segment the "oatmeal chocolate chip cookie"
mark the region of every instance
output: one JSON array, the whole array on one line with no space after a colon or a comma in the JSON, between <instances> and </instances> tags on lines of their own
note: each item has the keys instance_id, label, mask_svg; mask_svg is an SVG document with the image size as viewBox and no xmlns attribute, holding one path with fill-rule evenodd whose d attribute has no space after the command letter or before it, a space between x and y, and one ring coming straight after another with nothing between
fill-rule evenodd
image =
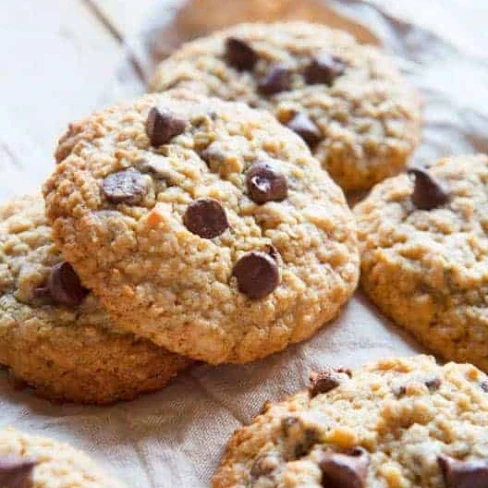
<instances>
[{"instance_id":1,"label":"oatmeal chocolate chip cookie","mask_svg":"<svg viewBox=\"0 0 488 488\"><path fill-rule=\"evenodd\" d=\"M322 165L345 191L366 190L380 180L400 172L418 143L420 126L420 106L418 94L406 84L389 58L374 47L360 44L347 33L316 24L298 23L279 23L275 24L243 24L186 44L170 57L161 63L150 85L151 91L163 91L175 87L186 87L227 100L238 100L269 111L304 139Z\"/></svg>"},{"instance_id":2,"label":"oatmeal chocolate chip cookie","mask_svg":"<svg viewBox=\"0 0 488 488\"><path fill-rule=\"evenodd\" d=\"M303 141L265 112L253 110L243 104L211 99L182 90L146 97L99 112L71 126L57 148L58 166L44 188L49 216L59 245L86 285L100 296L116 324L181 354L214 363L244 362L263 357L309 337L325 322L335 317L356 288L359 267L355 223L341 191L315 161Z\"/></svg>"},{"instance_id":3,"label":"oatmeal chocolate chip cookie","mask_svg":"<svg viewBox=\"0 0 488 488\"><path fill-rule=\"evenodd\" d=\"M428 348L446 359L472 363L488 372L488 157L483 154L446 158L426 169L412 169L409 173L385 181L375 187L369 196L355 208L358 223L362 263L362 284L365 291L382 312L409 331Z\"/></svg>"},{"instance_id":4,"label":"oatmeal chocolate chip cookie","mask_svg":"<svg viewBox=\"0 0 488 488\"><path fill-rule=\"evenodd\" d=\"M268 405L264 413L256 418L252 424L237 430L230 441L213 481L213 488L240 487L268 488L277 487L373 488L485 488L488 484L488 381L486 375L472 365L451 363L439 367L431 357L417 356L406 359L385 359L354 371L329 370L321 376L334 376L333 382L326 382L326 388L317 390L317 378L313 379L309 389L275 405Z\"/></svg>"},{"instance_id":5,"label":"oatmeal chocolate chip cookie","mask_svg":"<svg viewBox=\"0 0 488 488\"><path fill-rule=\"evenodd\" d=\"M87 455L65 443L60 442L47 438L22 433L10 428L0 431L0 488L122 488L124 485L102 471Z\"/></svg>"},{"instance_id":6,"label":"oatmeal chocolate chip cookie","mask_svg":"<svg viewBox=\"0 0 488 488\"><path fill-rule=\"evenodd\" d=\"M28 196L18 198L0 207L0 363L10 368L10 373L16 384L24 382L33 387L38 394L49 399L101 404L134 397L140 393L161 388L178 372L190 364L190 360L173 354L146 340L116 329L97 299L85 289L71 266L64 261L53 243L51 232L44 213L44 203L41 196Z\"/></svg>"}]
</instances>

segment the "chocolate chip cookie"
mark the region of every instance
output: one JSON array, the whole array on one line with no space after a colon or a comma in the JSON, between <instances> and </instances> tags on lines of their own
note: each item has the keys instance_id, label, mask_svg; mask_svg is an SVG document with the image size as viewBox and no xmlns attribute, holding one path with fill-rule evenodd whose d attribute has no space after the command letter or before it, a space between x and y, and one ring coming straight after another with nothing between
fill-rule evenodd
<instances>
[{"instance_id":1,"label":"chocolate chip cookie","mask_svg":"<svg viewBox=\"0 0 488 488\"><path fill-rule=\"evenodd\" d=\"M385 359L354 371L330 369L312 377L309 390L298 394L279 404L267 404L264 413L256 418L252 424L235 431L213 480L213 488L240 487L271 488L276 487L377 488L483 488L488 486L488 377L472 365L451 363L441 367L425 355L406 359Z\"/></svg>"},{"instance_id":2,"label":"chocolate chip cookie","mask_svg":"<svg viewBox=\"0 0 488 488\"><path fill-rule=\"evenodd\" d=\"M466 155L443 159L426 169L415 168L406 174L385 181L376 186L368 197L355 208L358 223L362 263L362 287L380 310L410 332L428 348L446 359L472 363L488 372L488 157L484 155Z\"/></svg>"},{"instance_id":3,"label":"chocolate chip cookie","mask_svg":"<svg viewBox=\"0 0 488 488\"><path fill-rule=\"evenodd\" d=\"M43 437L25 434L9 428L0 431L0 487L5 488L121 488L125 486L104 472L85 454L67 444Z\"/></svg>"},{"instance_id":4,"label":"chocolate chip cookie","mask_svg":"<svg viewBox=\"0 0 488 488\"><path fill-rule=\"evenodd\" d=\"M70 264L65 262L53 243L51 232L44 213L44 203L41 196L27 196L18 198L0 207L0 364L8 367L15 386L25 382L34 388L36 393L49 399L101 404L134 397L140 393L161 388L178 372L190 364L191 360L172 354L148 341L116 328L97 299L84 288Z\"/></svg>"},{"instance_id":5,"label":"chocolate chip cookie","mask_svg":"<svg viewBox=\"0 0 488 488\"><path fill-rule=\"evenodd\" d=\"M366 190L380 180L400 172L418 143L420 124L420 106L418 94L407 85L389 58L375 47L360 44L349 34L320 25L301 23L278 23L274 24L243 24L186 44L160 65L150 84L151 91L162 91L175 87L186 87L228 100L238 100L269 111L304 139L322 165L345 191Z\"/></svg>"},{"instance_id":6,"label":"chocolate chip cookie","mask_svg":"<svg viewBox=\"0 0 488 488\"><path fill-rule=\"evenodd\" d=\"M133 102L108 108L72 125L60 142L57 152L58 166L44 188L48 211L57 242L82 279L100 297L116 324L176 352L212 363L244 362L263 357L311 336L322 324L334 318L354 291L359 273L355 223L342 193L310 153L304 142L266 112L253 110L244 104L211 99L180 90L161 95L150 95Z\"/></svg>"}]
</instances>

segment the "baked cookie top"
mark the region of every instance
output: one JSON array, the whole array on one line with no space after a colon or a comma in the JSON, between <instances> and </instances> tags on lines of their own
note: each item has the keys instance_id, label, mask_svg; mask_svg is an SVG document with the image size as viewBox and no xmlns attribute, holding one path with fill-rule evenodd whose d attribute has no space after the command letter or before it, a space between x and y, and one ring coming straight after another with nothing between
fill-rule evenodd
<instances>
[{"instance_id":1,"label":"baked cookie top","mask_svg":"<svg viewBox=\"0 0 488 488\"><path fill-rule=\"evenodd\" d=\"M427 355L401 359L385 359L354 371L343 369L325 371L313 376L310 389L275 405L268 404L263 414L257 417L251 425L241 428L234 433L213 480L213 488L240 487L270 488L275 487L378 488L394 487L411 488L483 488L488 481L488 378L472 365L450 363L442 367Z\"/></svg>"},{"instance_id":2,"label":"baked cookie top","mask_svg":"<svg viewBox=\"0 0 488 488\"><path fill-rule=\"evenodd\" d=\"M0 431L0 487L5 488L44 488L48 487L65 488L122 488L124 485L103 472L87 455L67 444L43 437L25 434L9 428Z\"/></svg>"},{"instance_id":3,"label":"baked cookie top","mask_svg":"<svg viewBox=\"0 0 488 488\"><path fill-rule=\"evenodd\" d=\"M162 91L176 87L185 87L227 100L243 101L252 106L268 110L305 140L322 165L345 191L365 190L377 182L400 171L418 143L420 126L420 104L418 94L407 85L390 59L376 47L359 44L350 34L321 25L298 22L269 24L241 24L186 44L160 64L150 84L151 91Z\"/></svg>"},{"instance_id":4,"label":"baked cookie top","mask_svg":"<svg viewBox=\"0 0 488 488\"><path fill-rule=\"evenodd\" d=\"M488 157L484 155L466 155L442 159L425 170L413 169L410 175L405 174L385 181L375 187L369 196L355 208L359 229L360 244L362 255L362 282L364 289L384 313L409 330L429 348L447 359L474 363L488 372Z\"/></svg>"},{"instance_id":5,"label":"baked cookie top","mask_svg":"<svg viewBox=\"0 0 488 488\"><path fill-rule=\"evenodd\" d=\"M73 269L62 257L52 240L52 233L46 218L42 196L19 197L0 207L0 363L8 367L15 378L25 381L41 395L56 400L68 400L86 403L105 403L132 398L139 393L160 388L177 372L190 364L191 360L176 355L132 334L116 328L97 299L83 287Z\"/></svg>"},{"instance_id":6,"label":"baked cookie top","mask_svg":"<svg viewBox=\"0 0 488 488\"><path fill-rule=\"evenodd\" d=\"M358 277L358 258L355 223L342 193L315 160L302 140L265 112L253 110L243 104L210 99L184 91L175 91L160 95L150 95L133 102L113 106L72 125L57 147L58 166L44 187L48 212L57 242L86 285L99 295L117 324L181 354L214 363L248 361L265 356L312 335L316 329L336 315L355 289Z\"/></svg>"}]
</instances>

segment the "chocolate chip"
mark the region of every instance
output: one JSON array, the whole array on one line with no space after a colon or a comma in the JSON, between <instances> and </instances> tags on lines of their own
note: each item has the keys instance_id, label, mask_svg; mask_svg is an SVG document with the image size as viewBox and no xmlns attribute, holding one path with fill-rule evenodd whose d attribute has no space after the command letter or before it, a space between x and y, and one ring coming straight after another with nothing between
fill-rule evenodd
<instances>
[{"instance_id":1,"label":"chocolate chip","mask_svg":"<svg viewBox=\"0 0 488 488\"><path fill-rule=\"evenodd\" d=\"M79 278L70 263L66 262L61 262L54 266L51 271L47 284L49 291L54 302L58 304L73 307L80 305L88 294L88 290L83 287Z\"/></svg>"},{"instance_id":2,"label":"chocolate chip","mask_svg":"<svg viewBox=\"0 0 488 488\"><path fill-rule=\"evenodd\" d=\"M325 84L330 86L338 76L342 75L345 69L345 64L339 57L324 53L319 55L309 63L305 70L305 79L308 84Z\"/></svg>"},{"instance_id":3,"label":"chocolate chip","mask_svg":"<svg viewBox=\"0 0 488 488\"><path fill-rule=\"evenodd\" d=\"M280 463L280 458L277 453L271 452L267 452L258 456L254 462L251 468L250 473L253 478L256 479L262 476L266 476L270 474L278 468Z\"/></svg>"},{"instance_id":4,"label":"chocolate chip","mask_svg":"<svg viewBox=\"0 0 488 488\"><path fill-rule=\"evenodd\" d=\"M370 462L370 454L365 450L359 447L345 453L325 452L323 458L320 462L320 466L322 473L322 486L326 488L362 488L366 487L368 469Z\"/></svg>"},{"instance_id":5,"label":"chocolate chip","mask_svg":"<svg viewBox=\"0 0 488 488\"><path fill-rule=\"evenodd\" d=\"M276 66L271 68L269 72L258 83L258 90L261 94L266 95L271 95L285 91L288 91L291 87L291 71L283 66Z\"/></svg>"},{"instance_id":6,"label":"chocolate chip","mask_svg":"<svg viewBox=\"0 0 488 488\"><path fill-rule=\"evenodd\" d=\"M340 367L339 368L335 368L335 371L339 373L342 373L346 375L350 378L352 378L353 374L351 369L350 368Z\"/></svg>"},{"instance_id":7,"label":"chocolate chip","mask_svg":"<svg viewBox=\"0 0 488 488\"><path fill-rule=\"evenodd\" d=\"M298 417L290 415L283 418L281 422L281 426L286 447L285 453L285 458L289 460L299 458L307 455L315 444L317 443L319 436L318 431L308 426Z\"/></svg>"},{"instance_id":8,"label":"chocolate chip","mask_svg":"<svg viewBox=\"0 0 488 488\"><path fill-rule=\"evenodd\" d=\"M286 123L286 126L300 136L307 143L309 147L313 148L319 143L322 137L321 131L317 125L304 113L298 112L291 120Z\"/></svg>"},{"instance_id":9,"label":"chocolate chip","mask_svg":"<svg viewBox=\"0 0 488 488\"><path fill-rule=\"evenodd\" d=\"M115 203L121 203L136 204L140 202L147 193L148 189L146 177L138 171L131 168L116 172L109 175L104 179L102 186L103 192L108 201Z\"/></svg>"},{"instance_id":10,"label":"chocolate chip","mask_svg":"<svg viewBox=\"0 0 488 488\"><path fill-rule=\"evenodd\" d=\"M470 461L460 461L443 454L438 456L438 462L444 482L445 488L484 488L488 487L488 460Z\"/></svg>"},{"instance_id":11,"label":"chocolate chip","mask_svg":"<svg viewBox=\"0 0 488 488\"><path fill-rule=\"evenodd\" d=\"M238 260L233 269L233 274L237 279L239 291L252 299L258 299L263 298L272 292L279 285L279 272L278 267L274 259L268 254L261 252L248 252Z\"/></svg>"},{"instance_id":12,"label":"chocolate chip","mask_svg":"<svg viewBox=\"0 0 488 488\"><path fill-rule=\"evenodd\" d=\"M425 210L430 210L443 205L449 201L449 195L446 186L425 170L416 168L417 169L411 169L407 172L414 176L415 181L413 194L411 198L413 203L418 209Z\"/></svg>"},{"instance_id":13,"label":"chocolate chip","mask_svg":"<svg viewBox=\"0 0 488 488\"><path fill-rule=\"evenodd\" d=\"M297 417L293 416L287 416L283 418L281 422L281 426L283 431L283 435L286 437L294 436L297 433L296 430L299 429L301 424L299 419Z\"/></svg>"},{"instance_id":14,"label":"chocolate chip","mask_svg":"<svg viewBox=\"0 0 488 488\"><path fill-rule=\"evenodd\" d=\"M311 399L318 395L326 393L338 387L346 378L346 376L350 376L350 370L338 369L337 371L331 368L324 371L311 374L310 379L309 392Z\"/></svg>"},{"instance_id":15,"label":"chocolate chip","mask_svg":"<svg viewBox=\"0 0 488 488\"><path fill-rule=\"evenodd\" d=\"M183 218L184 224L190 232L206 239L211 239L220 235L229 227L229 225L225 211L219 202L210 198L201 198L191 203L187 208Z\"/></svg>"},{"instance_id":16,"label":"chocolate chip","mask_svg":"<svg viewBox=\"0 0 488 488\"><path fill-rule=\"evenodd\" d=\"M254 67L258 60L257 54L253 48L243 40L231 37L226 40L225 49L225 58L228 64L240 71L251 71Z\"/></svg>"},{"instance_id":17,"label":"chocolate chip","mask_svg":"<svg viewBox=\"0 0 488 488\"><path fill-rule=\"evenodd\" d=\"M146 132L150 140L152 146L158 147L169 142L174 137L184 132L187 122L183 119L170 111L156 107L153 107L149 112L146 124Z\"/></svg>"},{"instance_id":18,"label":"chocolate chip","mask_svg":"<svg viewBox=\"0 0 488 488\"><path fill-rule=\"evenodd\" d=\"M4 488L32 488L34 484L32 477L33 470L37 463L35 460L11 454L12 455L6 455L0 456L0 487Z\"/></svg>"},{"instance_id":19,"label":"chocolate chip","mask_svg":"<svg viewBox=\"0 0 488 488\"><path fill-rule=\"evenodd\" d=\"M482 382L480 386L483 391L487 393L488 393L488 380L483 382Z\"/></svg>"},{"instance_id":20,"label":"chocolate chip","mask_svg":"<svg viewBox=\"0 0 488 488\"><path fill-rule=\"evenodd\" d=\"M281 173L275 170L267 163L261 161L253 164L247 172L246 179L246 184L249 196L255 203L262 204L271 201L281 201L287 197L288 187L286 177Z\"/></svg>"},{"instance_id":21,"label":"chocolate chip","mask_svg":"<svg viewBox=\"0 0 488 488\"><path fill-rule=\"evenodd\" d=\"M436 377L426 380L424 383L431 393L437 391L440 387L442 382L440 378L439 377Z\"/></svg>"}]
</instances>

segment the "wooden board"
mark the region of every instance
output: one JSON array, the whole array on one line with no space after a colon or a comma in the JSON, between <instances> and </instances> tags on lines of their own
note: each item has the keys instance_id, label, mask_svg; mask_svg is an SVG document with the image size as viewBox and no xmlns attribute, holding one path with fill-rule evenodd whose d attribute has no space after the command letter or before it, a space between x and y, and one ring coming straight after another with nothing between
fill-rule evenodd
<instances>
[{"instance_id":1,"label":"wooden board","mask_svg":"<svg viewBox=\"0 0 488 488\"><path fill-rule=\"evenodd\" d=\"M43 0L42 4L34 0L3 0L0 6L0 62L2 69L0 76L0 121L0 198L38 187L52 166L52 153L55 142L70 120L83 116L96 106L100 93L119 62L121 53L120 43L104 25L96 19L86 2L79 0Z\"/></svg>"}]
</instances>

